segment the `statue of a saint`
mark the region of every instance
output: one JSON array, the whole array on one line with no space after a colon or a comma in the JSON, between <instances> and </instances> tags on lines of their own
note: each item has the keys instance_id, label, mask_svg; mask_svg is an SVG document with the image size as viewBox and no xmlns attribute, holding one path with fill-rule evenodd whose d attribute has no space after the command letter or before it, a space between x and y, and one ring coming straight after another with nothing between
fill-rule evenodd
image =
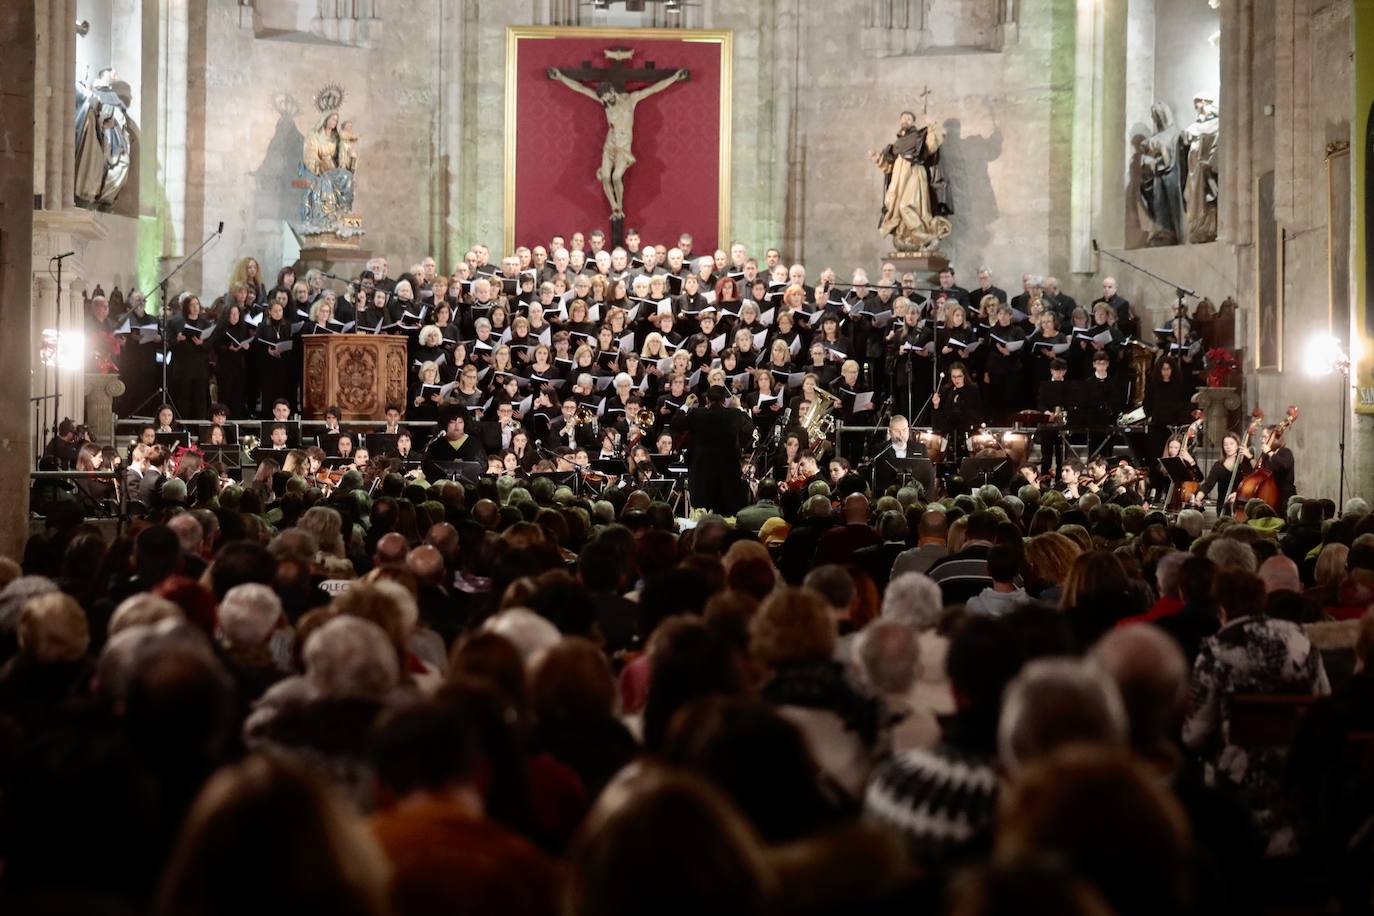
<instances>
[{"instance_id":1,"label":"statue of a saint","mask_svg":"<svg viewBox=\"0 0 1374 916\"><path fill-rule=\"evenodd\" d=\"M1153 246L1182 244L1187 240L1181 178L1179 132L1168 104L1161 101L1150 106L1154 133L1140 142L1141 170L1139 194L1144 224L1148 232L1147 244Z\"/></svg>"},{"instance_id":2,"label":"statue of a saint","mask_svg":"<svg viewBox=\"0 0 1374 916\"><path fill-rule=\"evenodd\" d=\"M1197 119L1180 133L1179 144L1184 171L1183 186L1183 197L1187 218L1187 242L1200 243L1215 241L1217 232L1218 179L1216 157L1219 121L1216 103L1210 93L1202 92L1193 97Z\"/></svg>"},{"instance_id":3,"label":"statue of a saint","mask_svg":"<svg viewBox=\"0 0 1374 916\"><path fill-rule=\"evenodd\" d=\"M125 103L116 90L117 74L111 67L101 71L93 84L77 83L76 126L76 152L74 198L78 203L101 210L110 210L129 178L135 132Z\"/></svg>"},{"instance_id":4,"label":"statue of a saint","mask_svg":"<svg viewBox=\"0 0 1374 916\"><path fill-rule=\"evenodd\" d=\"M885 191L879 226L881 232L892 236L895 247L899 250L933 251L941 240L949 235L951 225L947 217L954 212L949 204L947 187L939 166L940 150L944 136L942 128L927 116L919 126L914 112L904 111L900 116L896 139L879 153L869 150L870 159L884 172Z\"/></svg>"},{"instance_id":5,"label":"statue of a saint","mask_svg":"<svg viewBox=\"0 0 1374 916\"><path fill-rule=\"evenodd\" d=\"M600 103L604 108L608 126L601 165L596 174L611 208L611 220L624 219L624 199L623 178L625 173L636 160L632 153L634 110L640 101L688 78L688 71L681 69L646 87L632 92L619 90L609 82L600 83L595 90L565 75L557 67L546 70L549 79L558 81L574 91Z\"/></svg>"},{"instance_id":6,"label":"statue of a saint","mask_svg":"<svg viewBox=\"0 0 1374 916\"><path fill-rule=\"evenodd\" d=\"M301 211L305 232L338 232L344 228L343 218L351 214L354 201L354 179L357 162L356 144L358 137L352 130L351 120L340 127L340 116L337 106L321 104L321 115L313 130L305 137L300 172L308 184ZM334 96L320 96L327 101L341 102L342 92Z\"/></svg>"}]
</instances>

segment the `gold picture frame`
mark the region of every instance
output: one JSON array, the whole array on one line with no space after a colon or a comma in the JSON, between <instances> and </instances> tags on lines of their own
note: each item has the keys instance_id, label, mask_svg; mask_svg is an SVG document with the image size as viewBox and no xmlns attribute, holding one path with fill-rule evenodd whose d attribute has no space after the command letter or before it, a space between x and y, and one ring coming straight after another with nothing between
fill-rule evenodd
<instances>
[{"instance_id":1,"label":"gold picture frame","mask_svg":"<svg viewBox=\"0 0 1374 916\"><path fill-rule=\"evenodd\" d=\"M726 247L730 242L732 117L731 102L733 94L733 31L724 30L643 28L528 26L508 26L506 38L505 81L505 139L503 156L504 188L503 214L505 251L513 251L515 246L515 217L516 195L515 185L518 54L520 41L562 38L596 38L609 40L674 39L686 42L714 43L720 46L718 247Z\"/></svg>"},{"instance_id":2,"label":"gold picture frame","mask_svg":"<svg viewBox=\"0 0 1374 916\"><path fill-rule=\"evenodd\" d=\"M1327 204L1328 286L1328 331L1347 346L1351 328L1352 292L1351 281L1351 233L1353 214L1351 195L1351 149L1349 141L1334 141L1327 145L1325 157Z\"/></svg>"}]
</instances>

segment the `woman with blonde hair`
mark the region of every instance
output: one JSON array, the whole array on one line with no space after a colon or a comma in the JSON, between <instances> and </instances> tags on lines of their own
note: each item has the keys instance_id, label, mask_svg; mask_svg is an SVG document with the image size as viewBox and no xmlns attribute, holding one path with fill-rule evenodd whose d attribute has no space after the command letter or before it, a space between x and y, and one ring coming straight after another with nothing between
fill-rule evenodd
<instances>
[{"instance_id":1,"label":"woman with blonde hair","mask_svg":"<svg viewBox=\"0 0 1374 916\"><path fill-rule=\"evenodd\" d=\"M1074 541L1056 531L1047 531L1024 540L1026 588L1028 593L1041 600L1059 602L1064 585L1076 559L1082 551Z\"/></svg>"},{"instance_id":2,"label":"woman with blonde hair","mask_svg":"<svg viewBox=\"0 0 1374 916\"><path fill-rule=\"evenodd\" d=\"M261 267L258 261L250 256L245 256L235 264L228 284L231 290L237 285L242 285L247 288L249 297L248 304L255 305L266 301L267 289L263 283Z\"/></svg>"}]
</instances>

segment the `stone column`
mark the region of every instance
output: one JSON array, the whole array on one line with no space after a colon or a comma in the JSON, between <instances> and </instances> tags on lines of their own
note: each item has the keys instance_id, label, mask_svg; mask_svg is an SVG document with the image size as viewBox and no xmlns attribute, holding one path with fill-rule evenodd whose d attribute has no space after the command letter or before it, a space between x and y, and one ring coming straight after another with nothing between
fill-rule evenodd
<instances>
[{"instance_id":1,"label":"stone column","mask_svg":"<svg viewBox=\"0 0 1374 916\"><path fill-rule=\"evenodd\" d=\"M0 57L0 130L7 138L7 154L0 157L0 282L0 388L0 554L19 558L28 532L28 474L32 452L29 389L31 341L30 286L33 233L31 200L34 189L34 131L36 98L35 81L37 56L35 4L22 2L0 5L0 46L6 49Z\"/></svg>"},{"instance_id":2,"label":"stone column","mask_svg":"<svg viewBox=\"0 0 1374 916\"><path fill-rule=\"evenodd\" d=\"M1091 244L1097 167L1095 152L1101 128L1097 118L1098 108L1095 98L1099 73L1102 67L1102 34L1104 14L1097 3L1079 3L1077 9L1073 90L1072 159L1070 178L1070 200L1068 254L1069 270L1075 273L1091 272L1093 266Z\"/></svg>"},{"instance_id":3,"label":"stone column","mask_svg":"<svg viewBox=\"0 0 1374 916\"><path fill-rule=\"evenodd\" d=\"M186 251L187 100L188 0L160 0L159 4L157 80L161 91L158 96L158 168L157 181L165 197L163 221L168 230L163 234L160 274L177 261Z\"/></svg>"},{"instance_id":4,"label":"stone column","mask_svg":"<svg viewBox=\"0 0 1374 916\"><path fill-rule=\"evenodd\" d=\"M1209 447L1220 448L1222 439L1231 429L1229 418L1231 412L1240 409L1241 400L1237 389L1228 387L1206 387L1198 389L1191 401L1203 411L1204 435Z\"/></svg>"},{"instance_id":5,"label":"stone column","mask_svg":"<svg viewBox=\"0 0 1374 916\"><path fill-rule=\"evenodd\" d=\"M93 439L98 443L113 442L114 428L113 399L123 395L126 389L124 384L117 374L88 373L84 376L85 386L84 421L91 433Z\"/></svg>"}]
</instances>

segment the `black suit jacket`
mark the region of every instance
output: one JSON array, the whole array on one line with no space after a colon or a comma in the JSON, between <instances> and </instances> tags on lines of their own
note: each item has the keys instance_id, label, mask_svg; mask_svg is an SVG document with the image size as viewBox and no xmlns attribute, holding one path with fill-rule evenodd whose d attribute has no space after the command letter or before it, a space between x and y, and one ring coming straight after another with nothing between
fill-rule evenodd
<instances>
[{"instance_id":1,"label":"black suit jacket","mask_svg":"<svg viewBox=\"0 0 1374 916\"><path fill-rule=\"evenodd\" d=\"M751 428L751 423L746 414L733 408L721 406L697 409L675 417L674 427L690 434L687 453L688 462L693 471L706 468L725 474L738 474L741 454L740 444Z\"/></svg>"}]
</instances>

